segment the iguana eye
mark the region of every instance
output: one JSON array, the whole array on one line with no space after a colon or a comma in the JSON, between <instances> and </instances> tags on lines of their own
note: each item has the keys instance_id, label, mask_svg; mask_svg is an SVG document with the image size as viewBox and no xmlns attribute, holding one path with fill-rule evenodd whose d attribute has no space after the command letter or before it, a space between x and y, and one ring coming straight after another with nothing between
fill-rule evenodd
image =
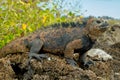
<instances>
[{"instance_id":1,"label":"iguana eye","mask_svg":"<svg viewBox=\"0 0 120 80\"><path fill-rule=\"evenodd\" d=\"M96 23L100 24L102 22L99 20L97 20Z\"/></svg>"}]
</instances>

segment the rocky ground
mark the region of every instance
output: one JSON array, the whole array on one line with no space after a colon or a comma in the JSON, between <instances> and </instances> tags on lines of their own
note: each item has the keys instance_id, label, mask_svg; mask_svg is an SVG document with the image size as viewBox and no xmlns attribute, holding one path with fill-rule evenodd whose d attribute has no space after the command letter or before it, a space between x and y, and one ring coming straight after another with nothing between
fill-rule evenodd
<instances>
[{"instance_id":1,"label":"rocky ground","mask_svg":"<svg viewBox=\"0 0 120 80\"><path fill-rule=\"evenodd\" d=\"M49 58L45 59L41 62L34 59L31 62L31 69L32 67L30 80L120 80L120 26L116 25L114 26L113 26L103 35L99 38L93 48L98 48L103 50L109 54L113 57L113 60L103 61L95 61L94 60L95 64L90 66L88 69L84 70L80 68L71 66L72 65L66 64L64 57L47 53L46 53ZM26 80L28 79L30 74L28 74L28 66L26 65L28 58L28 54L26 53L17 53L13 55L9 55L4 58L0 59L0 80Z\"/></svg>"}]
</instances>

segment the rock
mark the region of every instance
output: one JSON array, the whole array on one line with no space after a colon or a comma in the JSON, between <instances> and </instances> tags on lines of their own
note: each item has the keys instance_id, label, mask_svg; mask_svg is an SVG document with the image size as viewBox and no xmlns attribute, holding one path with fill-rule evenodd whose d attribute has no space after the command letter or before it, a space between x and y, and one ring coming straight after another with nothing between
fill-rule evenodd
<instances>
[{"instance_id":1,"label":"rock","mask_svg":"<svg viewBox=\"0 0 120 80\"><path fill-rule=\"evenodd\" d=\"M89 70L84 70L78 67L74 67L68 64L66 64L65 60L60 58L61 57L51 55L50 53L49 56L49 57L53 57L52 58L51 60L44 60L42 63L42 64L38 61L34 59L32 62L31 61L33 71L35 71L35 75L33 76L33 80L36 80L34 79L38 80L42 79L49 80L56 80L54 79L63 80L83 80L81 79L86 80L97 80L97 76L96 75L93 71Z\"/></svg>"},{"instance_id":2,"label":"rock","mask_svg":"<svg viewBox=\"0 0 120 80\"><path fill-rule=\"evenodd\" d=\"M104 51L100 49L91 49L87 52L87 56L91 57L92 59L104 61L111 60L113 59L111 55L108 54Z\"/></svg>"},{"instance_id":3,"label":"rock","mask_svg":"<svg viewBox=\"0 0 120 80\"><path fill-rule=\"evenodd\" d=\"M95 63L93 66L90 66L90 68L88 68L96 74L97 77L101 77L102 79L100 79L100 80L113 80L114 79L114 73L111 67L111 64L110 61L106 61L107 62L97 61ZM112 62L112 61L111 62ZM99 79L98 80L99 80Z\"/></svg>"},{"instance_id":4,"label":"rock","mask_svg":"<svg viewBox=\"0 0 120 80\"><path fill-rule=\"evenodd\" d=\"M6 59L1 58L0 61L0 80L13 80L15 76L15 74L10 64L10 61Z\"/></svg>"},{"instance_id":5,"label":"rock","mask_svg":"<svg viewBox=\"0 0 120 80\"><path fill-rule=\"evenodd\" d=\"M120 79L120 73L115 73L115 75L114 76L119 79Z\"/></svg>"},{"instance_id":6,"label":"rock","mask_svg":"<svg viewBox=\"0 0 120 80\"><path fill-rule=\"evenodd\" d=\"M25 80L29 79L34 80L56 80L54 79L61 80L83 80L81 79L88 80L97 80L97 76L96 75L93 71L89 70L84 70L78 67L74 67L66 63L65 59L58 56L54 55L48 53L49 58L51 58L51 60L45 59L41 62L36 60L37 59L32 59L31 62L31 68L33 75L31 76L29 75L27 69L28 71L28 66L27 68L25 63L26 63L28 58L27 58L26 54L17 54L11 55L7 57L1 59L0 62L0 80L4 80L2 79L9 80Z\"/></svg>"},{"instance_id":7,"label":"rock","mask_svg":"<svg viewBox=\"0 0 120 80\"><path fill-rule=\"evenodd\" d=\"M33 73L32 71L33 75L29 78L32 80L56 80L54 79L61 80L102 80L106 79L106 76L108 80L110 80L110 76L115 74L112 74L111 71L112 70L110 66L110 63L106 61L107 62L97 61L96 64L87 70L84 70L76 66L77 67L74 67L66 63L65 59L59 56L54 55L47 53L47 54L50 59L51 60L47 59L43 59L41 62L36 60L37 59L32 59L31 62L31 66ZM1 61L0 59L0 63L2 61L3 64L0 65L1 66L2 66L0 70L3 70L4 68L4 72L1 74L4 74L5 77L6 75L9 77L3 78L3 75L1 79L0 77L0 80L4 79L7 80L26 80L28 79L30 75L28 73L28 67L26 67L26 63L28 59L27 54L15 54L4 58L3 57ZM8 64L8 66L7 67L2 65L6 65L4 64Z\"/></svg>"}]
</instances>

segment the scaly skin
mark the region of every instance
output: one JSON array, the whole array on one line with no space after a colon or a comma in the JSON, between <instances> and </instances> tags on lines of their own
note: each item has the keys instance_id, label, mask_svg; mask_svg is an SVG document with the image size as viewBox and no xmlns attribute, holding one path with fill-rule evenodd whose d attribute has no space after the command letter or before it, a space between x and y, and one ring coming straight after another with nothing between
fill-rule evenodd
<instances>
[{"instance_id":1,"label":"scaly skin","mask_svg":"<svg viewBox=\"0 0 120 80\"><path fill-rule=\"evenodd\" d=\"M73 58L73 55L75 52L80 53L81 56L80 56L78 61L84 65L87 65L86 59L86 55L85 52L89 50L92 46L97 38L104 32L105 32L106 28L107 28L108 24L107 22L101 19L98 19L92 18L87 21L86 27L82 27L82 28L78 26L74 27L75 26L69 27L59 27L47 28L34 33L29 35L25 37L19 38L11 42L5 46L1 49L0 50L0 58L3 57L7 56L5 55L16 53L29 52L29 61L34 57L38 59L38 60L42 60L41 59L39 54L36 53L42 52L40 51L47 52L55 54L64 54L65 57L67 62L72 65L76 65L76 63Z\"/></svg>"}]
</instances>

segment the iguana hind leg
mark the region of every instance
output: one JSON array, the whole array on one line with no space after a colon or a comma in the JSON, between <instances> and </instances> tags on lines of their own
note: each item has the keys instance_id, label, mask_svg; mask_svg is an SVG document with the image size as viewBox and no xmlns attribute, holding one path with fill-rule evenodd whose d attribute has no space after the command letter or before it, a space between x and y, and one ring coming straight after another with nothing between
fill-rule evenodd
<instances>
[{"instance_id":1,"label":"iguana hind leg","mask_svg":"<svg viewBox=\"0 0 120 80\"><path fill-rule=\"evenodd\" d=\"M78 63L81 68L86 69L90 67L90 65L94 65L94 62L92 60L88 60L87 57L87 53L85 53L87 52L83 53L80 55L79 56Z\"/></svg>"}]
</instances>

